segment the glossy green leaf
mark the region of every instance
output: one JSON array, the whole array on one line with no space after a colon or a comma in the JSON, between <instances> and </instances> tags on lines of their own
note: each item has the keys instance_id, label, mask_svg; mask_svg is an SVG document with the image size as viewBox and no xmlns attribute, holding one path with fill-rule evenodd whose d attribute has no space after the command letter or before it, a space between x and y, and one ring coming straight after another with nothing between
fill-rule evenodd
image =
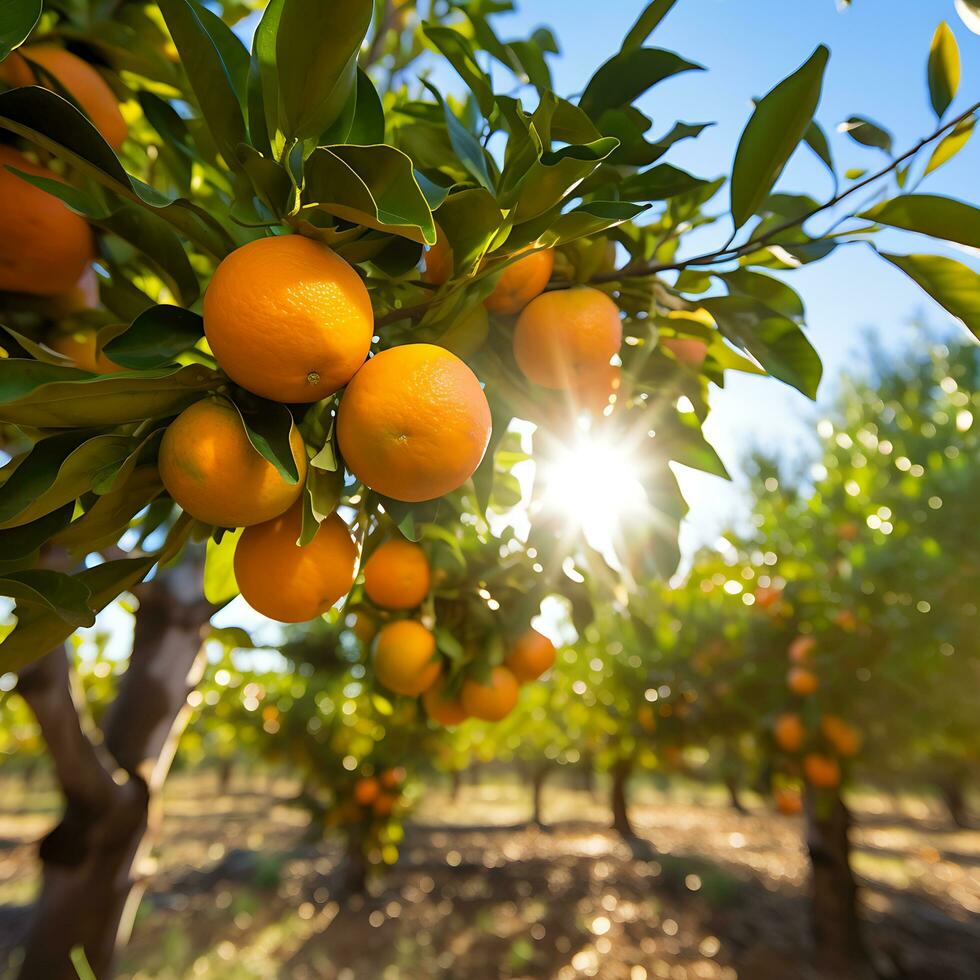
<instances>
[{"instance_id":1,"label":"glossy green leaf","mask_svg":"<svg viewBox=\"0 0 980 980\"><path fill-rule=\"evenodd\" d=\"M294 424L292 414L286 405L264 399L239 389L235 394L234 403L241 417L250 442L255 449L274 466L288 484L295 485L299 480L299 474L293 454L290 439Z\"/></svg>"},{"instance_id":2,"label":"glossy green leaf","mask_svg":"<svg viewBox=\"0 0 980 980\"><path fill-rule=\"evenodd\" d=\"M574 241L580 238L593 236L627 221L632 220L651 206L621 201L591 201L564 213L549 213L523 225L516 226L507 240L508 248L521 248L534 242L547 247L554 247Z\"/></svg>"},{"instance_id":3,"label":"glossy green leaf","mask_svg":"<svg viewBox=\"0 0 980 980\"><path fill-rule=\"evenodd\" d=\"M244 529L227 530L221 537L220 543L216 543L212 538L207 541L203 581L203 590L206 599L213 604L222 605L240 593L234 572L234 554L239 540Z\"/></svg>"},{"instance_id":4,"label":"glossy green leaf","mask_svg":"<svg viewBox=\"0 0 980 980\"><path fill-rule=\"evenodd\" d=\"M464 126L436 88L423 78L422 83L435 98L442 111L450 144L460 162L471 176L484 187L493 192L494 182L491 176L488 157L481 143L471 131Z\"/></svg>"},{"instance_id":5,"label":"glossy green leaf","mask_svg":"<svg viewBox=\"0 0 980 980\"><path fill-rule=\"evenodd\" d=\"M643 10L627 34L622 44L622 50L626 51L641 47L678 0L652 0Z\"/></svg>"},{"instance_id":6,"label":"glossy green leaf","mask_svg":"<svg viewBox=\"0 0 980 980\"><path fill-rule=\"evenodd\" d=\"M927 77L931 104L937 118L941 118L952 101L957 91L960 78L960 60L958 46L954 35L946 22L942 21L937 27L931 43L927 68Z\"/></svg>"},{"instance_id":7,"label":"glossy green leaf","mask_svg":"<svg viewBox=\"0 0 980 980\"><path fill-rule=\"evenodd\" d=\"M97 376L78 369L47 364L25 359L0 359L0 420L40 428L77 428L117 424L175 415L221 384L221 376L202 365L195 365L137 373L125 373Z\"/></svg>"},{"instance_id":8,"label":"glossy green leaf","mask_svg":"<svg viewBox=\"0 0 980 980\"><path fill-rule=\"evenodd\" d=\"M922 175L927 175L941 166L962 150L973 134L976 124L977 117L971 114L962 120L948 133L942 138L933 151Z\"/></svg>"},{"instance_id":9,"label":"glossy green leaf","mask_svg":"<svg viewBox=\"0 0 980 980\"><path fill-rule=\"evenodd\" d=\"M863 117L852 116L838 126L838 131L846 133L850 138L863 145L881 150L891 156L893 148L893 140L891 134L881 126Z\"/></svg>"},{"instance_id":10,"label":"glossy green leaf","mask_svg":"<svg viewBox=\"0 0 980 980\"><path fill-rule=\"evenodd\" d=\"M802 322L804 318L804 305L798 294L791 287L781 280L774 277L744 269L739 269L734 271L721 274L720 278L728 285L730 292L748 296L758 300L775 312L797 322Z\"/></svg>"},{"instance_id":11,"label":"glossy green leaf","mask_svg":"<svg viewBox=\"0 0 980 980\"><path fill-rule=\"evenodd\" d=\"M473 48L467 38L454 29L427 23L423 25L423 32L426 37L450 63L460 76L473 94L484 117L488 117L492 114L494 106L494 98L490 81L477 62Z\"/></svg>"},{"instance_id":12,"label":"glossy green leaf","mask_svg":"<svg viewBox=\"0 0 980 980\"><path fill-rule=\"evenodd\" d=\"M384 110L379 96L369 76L358 68L356 82L342 113L319 139L319 145L351 144L367 145L385 142L385 125Z\"/></svg>"},{"instance_id":13,"label":"glossy green leaf","mask_svg":"<svg viewBox=\"0 0 980 980\"><path fill-rule=\"evenodd\" d=\"M980 275L964 264L944 256L919 254L907 255L892 254L881 252L882 256L904 272L954 317L962 322L976 337L980 338Z\"/></svg>"},{"instance_id":14,"label":"glossy green leaf","mask_svg":"<svg viewBox=\"0 0 980 980\"><path fill-rule=\"evenodd\" d=\"M731 295L701 300L701 304L711 315L726 338L750 353L772 376L790 385L811 398L815 398L822 371L820 359L798 325L757 300L747 296Z\"/></svg>"},{"instance_id":15,"label":"glossy green leaf","mask_svg":"<svg viewBox=\"0 0 980 980\"><path fill-rule=\"evenodd\" d=\"M24 604L38 606L75 628L91 626L96 619L88 604L92 594L86 585L75 577L49 569L27 569L22 571L8 573L0 577L0 595L14 599L19 610Z\"/></svg>"},{"instance_id":16,"label":"glossy green leaf","mask_svg":"<svg viewBox=\"0 0 980 980\"><path fill-rule=\"evenodd\" d=\"M617 186L621 198L628 201L653 201L666 200L700 186L705 186L707 182L669 164L658 164L650 169L630 176Z\"/></svg>"},{"instance_id":17,"label":"glossy green leaf","mask_svg":"<svg viewBox=\"0 0 980 980\"><path fill-rule=\"evenodd\" d=\"M455 275L471 275L488 250L503 221L500 209L492 195L483 187L466 189L448 195L437 211L435 217L453 252Z\"/></svg>"},{"instance_id":18,"label":"glossy green leaf","mask_svg":"<svg viewBox=\"0 0 980 980\"><path fill-rule=\"evenodd\" d=\"M0 531L0 556L6 561L25 558L35 552L55 535L67 527L73 516L74 504L70 502L64 506L45 515L32 522ZM0 488L0 498L3 492Z\"/></svg>"},{"instance_id":19,"label":"glossy green leaf","mask_svg":"<svg viewBox=\"0 0 980 980\"><path fill-rule=\"evenodd\" d=\"M953 242L980 250L980 209L964 202L943 196L922 194L908 194L880 203L857 216L881 224L927 235L935 238Z\"/></svg>"},{"instance_id":20,"label":"glossy green leaf","mask_svg":"<svg viewBox=\"0 0 980 980\"><path fill-rule=\"evenodd\" d=\"M203 321L200 315L180 307L169 305L156 305L140 314L128 329L105 345L104 351L114 362L124 367L135 369L158 368L173 363L176 357L194 346L203 336Z\"/></svg>"},{"instance_id":21,"label":"glossy green leaf","mask_svg":"<svg viewBox=\"0 0 980 980\"><path fill-rule=\"evenodd\" d=\"M833 178L835 189L837 185L837 178L830 146L823 128L813 119L804 135L803 139L807 145L825 165Z\"/></svg>"},{"instance_id":22,"label":"glossy green leaf","mask_svg":"<svg viewBox=\"0 0 980 980\"><path fill-rule=\"evenodd\" d=\"M308 471L306 484L303 494L303 518L300 536L296 543L302 547L309 543L315 535L322 521L335 511L344 489L344 470L340 467L330 470L311 465Z\"/></svg>"},{"instance_id":23,"label":"glossy green leaf","mask_svg":"<svg viewBox=\"0 0 980 980\"><path fill-rule=\"evenodd\" d=\"M630 104L656 84L677 74L692 70L703 70L702 66L688 61L673 52L661 49L640 47L619 53L603 64L590 79L579 101L579 105L591 118L596 119L606 110Z\"/></svg>"},{"instance_id":24,"label":"glossy green leaf","mask_svg":"<svg viewBox=\"0 0 980 980\"><path fill-rule=\"evenodd\" d=\"M436 235L432 214L416 179L411 159L394 147L379 144L370 146L347 146L319 147L311 155L306 164L305 199L309 204L353 223L397 234L419 243L434 244Z\"/></svg>"},{"instance_id":25,"label":"glossy green leaf","mask_svg":"<svg viewBox=\"0 0 980 980\"><path fill-rule=\"evenodd\" d=\"M821 44L800 68L777 85L758 103L739 141L731 179L731 210L736 230L756 213L768 196L790 157L809 128L820 97L823 75L829 55L828 49Z\"/></svg>"},{"instance_id":26,"label":"glossy green leaf","mask_svg":"<svg viewBox=\"0 0 980 980\"><path fill-rule=\"evenodd\" d=\"M10 53L27 39L40 18L42 10L42 0L6 0L0 7L0 61L4 60Z\"/></svg>"}]
</instances>

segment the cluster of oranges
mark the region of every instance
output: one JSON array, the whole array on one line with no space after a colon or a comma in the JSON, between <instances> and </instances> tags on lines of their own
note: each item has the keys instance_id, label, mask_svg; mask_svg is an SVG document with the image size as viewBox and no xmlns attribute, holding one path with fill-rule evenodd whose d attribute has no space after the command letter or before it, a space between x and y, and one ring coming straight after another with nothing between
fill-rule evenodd
<instances>
[{"instance_id":1,"label":"cluster of oranges","mask_svg":"<svg viewBox=\"0 0 980 980\"><path fill-rule=\"evenodd\" d=\"M396 767L382 770L376 775L361 775L353 785L353 800L359 809L361 815L377 818L386 818L392 814L400 801L406 774L404 768Z\"/></svg>"}]
</instances>

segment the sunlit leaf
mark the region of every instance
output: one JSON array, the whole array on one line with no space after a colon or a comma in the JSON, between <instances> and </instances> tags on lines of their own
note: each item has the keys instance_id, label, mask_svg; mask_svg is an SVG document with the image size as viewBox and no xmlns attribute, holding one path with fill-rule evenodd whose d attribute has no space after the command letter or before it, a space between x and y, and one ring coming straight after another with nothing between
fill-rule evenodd
<instances>
[{"instance_id":1,"label":"sunlit leaf","mask_svg":"<svg viewBox=\"0 0 980 980\"><path fill-rule=\"evenodd\" d=\"M960 76L960 60L958 47L954 35L946 22L942 21L937 27L931 43L928 61L927 77L931 104L937 118L941 118L952 101L958 88Z\"/></svg>"},{"instance_id":2,"label":"sunlit leaf","mask_svg":"<svg viewBox=\"0 0 980 980\"><path fill-rule=\"evenodd\" d=\"M980 209L968 204L951 198L936 195L910 194L897 197L881 203L857 216L877 223L927 235L974 248L980 249Z\"/></svg>"},{"instance_id":3,"label":"sunlit leaf","mask_svg":"<svg viewBox=\"0 0 980 980\"><path fill-rule=\"evenodd\" d=\"M964 264L943 256L918 254L900 255L881 252L882 256L904 272L953 316L962 322L976 337L980 338L980 275Z\"/></svg>"}]
</instances>

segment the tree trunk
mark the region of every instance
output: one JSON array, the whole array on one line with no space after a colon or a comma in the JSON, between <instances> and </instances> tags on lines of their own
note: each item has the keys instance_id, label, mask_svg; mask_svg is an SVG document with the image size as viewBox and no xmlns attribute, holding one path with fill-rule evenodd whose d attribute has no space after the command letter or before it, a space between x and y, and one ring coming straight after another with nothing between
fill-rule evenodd
<instances>
[{"instance_id":1,"label":"tree trunk","mask_svg":"<svg viewBox=\"0 0 980 980\"><path fill-rule=\"evenodd\" d=\"M458 801L462 783L462 775L459 769L453 769L450 773L450 799L454 804Z\"/></svg>"},{"instance_id":2,"label":"tree trunk","mask_svg":"<svg viewBox=\"0 0 980 980\"><path fill-rule=\"evenodd\" d=\"M66 803L61 822L41 841L42 888L25 940L20 980L76 980L77 974L69 959L71 950L80 946L97 978L110 977L117 943L127 940L142 893L142 884L133 877L149 843L145 833L157 817L151 805L171 765L179 737L190 715L186 697L203 672L202 629L214 609L200 599L200 566L188 562L162 573L138 590L140 602L130 663L103 723L103 736L89 736L83 724L84 709L74 696L65 649L57 649L21 672L19 689L34 712L46 740Z\"/></svg>"},{"instance_id":3,"label":"tree trunk","mask_svg":"<svg viewBox=\"0 0 980 980\"><path fill-rule=\"evenodd\" d=\"M347 836L345 857L341 870L340 883L343 896L348 897L365 894L367 889L367 864L365 859L363 838L360 833L353 831Z\"/></svg>"},{"instance_id":4,"label":"tree trunk","mask_svg":"<svg viewBox=\"0 0 980 980\"><path fill-rule=\"evenodd\" d=\"M595 772L592 755L584 752L581 759L581 767L582 789L595 799L596 796Z\"/></svg>"},{"instance_id":5,"label":"tree trunk","mask_svg":"<svg viewBox=\"0 0 980 980\"><path fill-rule=\"evenodd\" d=\"M628 782L633 767L632 760L624 759L616 762L612 770L612 778L610 802L612 813L612 826L624 839L634 839L636 835L628 814L627 790Z\"/></svg>"},{"instance_id":6,"label":"tree trunk","mask_svg":"<svg viewBox=\"0 0 980 980\"><path fill-rule=\"evenodd\" d=\"M807 842L811 864L811 920L817 966L826 977L836 980L863 980L874 976L861 935L857 906L857 887L849 862L850 847L849 840L850 815L838 792L806 788L805 797Z\"/></svg>"},{"instance_id":7,"label":"tree trunk","mask_svg":"<svg viewBox=\"0 0 980 980\"><path fill-rule=\"evenodd\" d=\"M547 774L547 768L543 765L537 765L532 772L532 822L539 827L543 827L544 825L542 814L542 790Z\"/></svg>"},{"instance_id":8,"label":"tree trunk","mask_svg":"<svg viewBox=\"0 0 980 980\"><path fill-rule=\"evenodd\" d=\"M972 826L966 803L962 780L960 776L954 775L939 781L938 788L942 799L945 805L951 821L957 828L968 829Z\"/></svg>"},{"instance_id":9,"label":"tree trunk","mask_svg":"<svg viewBox=\"0 0 980 980\"><path fill-rule=\"evenodd\" d=\"M231 782L233 771L233 760L229 758L220 760L218 768L218 791L221 796L227 795L230 789Z\"/></svg>"},{"instance_id":10,"label":"tree trunk","mask_svg":"<svg viewBox=\"0 0 980 980\"><path fill-rule=\"evenodd\" d=\"M734 775L729 774L724 777L724 784L729 796L730 805L740 814L746 814L748 811L742 803L740 797L740 791L738 782Z\"/></svg>"}]
</instances>

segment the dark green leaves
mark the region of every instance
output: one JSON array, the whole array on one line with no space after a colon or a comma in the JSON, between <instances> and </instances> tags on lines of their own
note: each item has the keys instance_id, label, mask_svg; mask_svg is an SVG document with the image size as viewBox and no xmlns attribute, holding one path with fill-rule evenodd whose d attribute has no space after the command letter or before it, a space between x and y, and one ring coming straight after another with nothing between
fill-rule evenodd
<instances>
[{"instance_id":1,"label":"dark green leaves","mask_svg":"<svg viewBox=\"0 0 980 980\"><path fill-rule=\"evenodd\" d=\"M312 153L305 167L306 184L305 198L309 206L318 207L347 221L400 235L418 243L434 244L436 236L431 212L415 177L410 158L394 147L380 144L371 146L345 146L319 147Z\"/></svg>"},{"instance_id":2,"label":"dark green leaves","mask_svg":"<svg viewBox=\"0 0 980 980\"><path fill-rule=\"evenodd\" d=\"M592 77L579 101L579 106L594 119L598 119L604 110L617 108L631 103L650 88L669 77L690 70L703 70L702 66L687 61L675 53L667 50L641 47L623 51L602 65Z\"/></svg>"},{"instance_id":3,"label":"dark green leaves","mask_svg":"<svg viewBox=\"0 0 980 980\"><path fill-rule=\"evenodd\" d=\"M885 129L872 121L860 116L852 116L838 126L838 130L847 134L850 138L863 145L881 150L889 155L893 152L893 142L891 134Z\"/></svg>"},{"instance_id":4,"label":"dark green leaves","mask_svg":"<svg viewBox=\"0 0 980 980\"><path fill-rule=\"evenodd\" d=\"M958 47L954 36L947 23L943 21L938 25L931 43L927 69L927 77L931 104L937 117L941 119L956 94L960 78L960 61Z\"/></svg>"},{"instance_id":5,"label":"dark green leaves","mask_svg":"<svg viewBox=\"0 0 980 980\"><path fill-rule=\"evenodd\" d=\"M104 349L108 357L121 366L137 370L162 367L173 362L178 355L193 347L203 335L203 321L200 315L179 307L168 305L156 305L145 311L135 319L129 329L109 342Z\"/></svg>"},{"instance_id":6,"label":"dark green leaves","mask_svg":"<svg viewBox=\"0 0 980 980\"><path fill-rule=\"evenodd\" d=\"M952 315L961 321L976 337L980 338L980 275L962 263L942 256L930 255L895 255L881 252L882 256L904 272Z\"/></svg>"},{"instance_id":7,"label":"dark green leaves","mask_svg":"<svg viewBox=\"0 0 980 980\"><path fill-rule=\"evenodd\" d=\"M881 224L927 235L974 248L980 249L980 209L954 199L935 195L911 194L898 197L875 206L857 216Z\"/></svg>"},{"instance_id":8,"label":"dark green leaves","mask_svg":"<svg viewBox=\"0 0 980 980\"><path fill-rule=\"evenodd\" d=\"M706 184L705 181L668 164L659 164L646 171L632 175L624 180L618 187L621 198L630 201L653 201L664 200Z\"/></svg>"},{"instance_id":9,"label":"dark green leaves","mask_svg":"<svg viewBox=\"0 0 980 980\"><path fill-rule=\"evenodd\" d=\"M44 610L53 614L73 628L92 626L96 618L88 605L90 590L81 582L68 575L48 569L27 569L22 571L8 573L0 578L0 595L14 599L19 607L25 604L40 606Z\"/></svg>"},{"instance_id":10,"label":"dark green leaves","mask_svg":"<svg viewBox=\"0 0 980 980\"><path fill-rule=\"evenodd\" d=\"M481 112L486 117L490 116L494 107L494 95L489 80L480 67L476 59L474 51L468 40L460 33L450 28L442 27L427 23L423 27L424 34L448 61L461 77L476 99Z\"/></svg>"},{"instance_id":11,"label":"dark green leaves","mask_svg":"<svg viewBox=\"0 0 980 980\"><path fill-rule=\"evenodd\" d=\"M821 44L803 66L772 89L757 105L741 137L736 154L731 181L731 209L736 229L742 226L762 205L796 147L809 129L820 95L824 70L829 56L828 50Z\"/></svg>"},{"instance_id":12,"label":"dark green leaves","mask_svg":"<svg viewBox=\"0 0 980 980\"><path fill-rule=\"evenodd\" d=\"M5 0L0 9L0 61L6 58L10 52L24 42L36 25L42 12L42 0Z\"/></svg>"},{"instance_id":13,"label":"dark green leaves","mask_svg":"<svg viewBox=\"0 0 980 980\"><path fill-rule=\"evenodd\" d=\"M240 390L235 396L235 406L239 413L249 440L254 448L276 468L285 481L292 486L299 482L299 474L293 454L290 439L294 424L291 412L284 404L270 401Z\"/></svg>"}]
</instances>

